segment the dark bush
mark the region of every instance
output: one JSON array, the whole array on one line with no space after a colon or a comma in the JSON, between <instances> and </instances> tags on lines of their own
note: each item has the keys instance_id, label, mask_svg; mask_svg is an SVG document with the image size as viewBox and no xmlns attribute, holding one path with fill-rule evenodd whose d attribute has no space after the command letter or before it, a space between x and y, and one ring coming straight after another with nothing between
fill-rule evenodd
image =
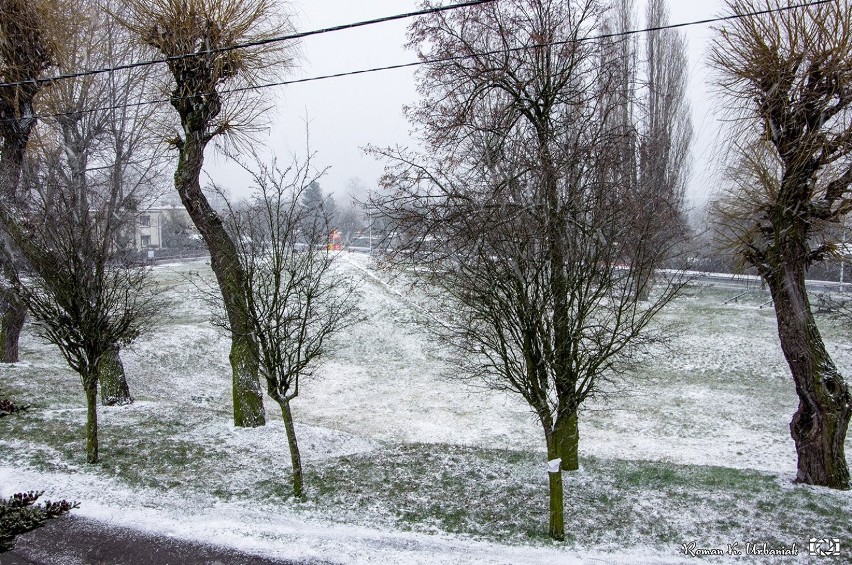
<instances>
[{"instance_id":1,"label":"dark bush","mask_svg":"<svg viewBox=\"0 0 852 565\"><path fill-rule=\"evenodd\" d=\"M80 507L78 503L64 500L55 502L47 501L43 504L35 503L43 492L30 491L23 493L17 493L6 500L0 500L0 553L13 550L16 536L36 529L42 526L49 520L67 514L72 509Z\"/></svg>"}]
</instances>

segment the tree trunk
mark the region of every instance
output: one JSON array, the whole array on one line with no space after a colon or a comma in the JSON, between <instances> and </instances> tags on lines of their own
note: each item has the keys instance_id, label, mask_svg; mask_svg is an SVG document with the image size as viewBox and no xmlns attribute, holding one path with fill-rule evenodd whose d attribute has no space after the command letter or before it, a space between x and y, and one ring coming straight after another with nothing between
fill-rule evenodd
<instances>
[{"instance_id":1,"label":"tree trunk","mask_svg":"<svg viewBox=\"0 0 852 565\"><path fill-rule=\"evenodd\" d=\"M293 486L294 497L298 500L304 499L303 476L300 455L297 443L291 409L288 400L284 400L279 402L285 427L291 457Z\"/></svg>"},{"instance_id":2,"label":"tree trunk","mask_svg":"<svg viewBox=\"0 0 852 565\"><path fill-rule=\"evenodd\" d=\"M568 300L569 292L569 284L566 275L566 263L564 246L564 231L565 215L560 206L556 167L548 145L550 136L543 127L539 132L539 149L544 175L543 183L546 188L548 255L550 266L549 290L553 297L553 328L555 343L556 373L568 377L555 384L560 403L568 401L575 395L576 381L571 370L572 348L571 313ZM573 471L579 469L578 454L579 432L576 410L570 416L557 418L554 434L554 451L562 460L561 469ZM561 494L561 476L559 489Z\"/></svg>"},{"instance_id":3,"label":"tree trunk","mask_svg":"<svg viewBox=\"0 0 852 565\"><path fill-rule=\"evenodd\" d=\"M653 278L656 265L652 263L644 267L637 269L636 284L636 288L635 301L640 302L647 301L650 296L650 292L653 285Z\"/></svg>"},{"instance_id":4,"label":"tree trunk","mask_svg":"<svg viewBox=\"0 0 852 565\"><path fill-rule=\"evenodd\" d=\"M578 416L576 410L566 417L558 418L556 423L554 432L555 440L558 450L558 455L561 459L561 469L565 471L575 471L579 469L578 447L579 443L579 437Z\"/></svg>"},{"instance_id":5,"label":"tree trunk","mask_svg":"<svg viewBox=\"0 0 852 565\"><path fill-rule=\"evenodd\" d=\"M229 357L232 369L232 388L234 411L234 424L238 427L256 427L265 425L265 410L263 404L262 394L258 382L258 358L257 345L248 333L235 332L232 328L231 339L231 349Z\"/></svg>"},{"instance_id":6,"label":"tree trunk","mask_svg":"<svg viewBox=\"0 0 852 565\"><path fill-rule=\"evenodd\" d=\"M27 310L26 304L21 300L15 292L10 289L3 292L3 307L2 326L0 326L0 356L0 362L5 363L15 363L19 361L19 338L26 318Z\"/></svg>"},{"instance_id":7,"label":"tree trunk","mask_svg":"<svg viewBox=\"0 0 852 565\"><path fill-rule=\"evenodd\" d=\"M82 376L87 406L86 441L87 462L91 464L97 463L99 459L98 452L98 434L97 411L97 376L87 374Z\"/></svg>"},{"instance_id":8,"label":"tree trunk","mask_svg":"<svg viewBox=\"0 0 852 565\"><path fill-rule=\"evenodd\" d=\"M561 468L555 472L548 472L549 478L549 534L552 539L559 541L564 541L565 536L564 529L564 496L562 471ZM548 460L553 460L559 457L559 450L554 433L547 433Z\"/></svg>"},{"instance_id":9,"label":"tree trunk","mask_svg":"<svg viewBox=\"0 0 852 565\"><path fill-rule=\"evenodd\" d=\"M25 150L34 121L30 120L21 120L22 124L15 120L5 123L5 130L0 132L5 137L0 154L0 195L8 204L16 200L21 177ZM7 363L16 363L19 359L19 338L26 318L27 308L15 291L5 290L2 297L4 309L0 329L0 362ZM8 246L9 255L14 262L17 251L12 242L7 240L0 243ZM12 281L13 265L3 265L3 272L7 280Z\"/></svg>"},{"instance_id":10,"label":"tree trunk","mask_svg":"<svg viewBox=\"0 0 852 565\"><path fill-rule=\"evenodd\" d=\"M119 347L115 346L102 356L98 368L98 375L101 403L105 406L132 404L133 399L130 393L123 364L120 357Z\"/></svg>"},{"instance_id":11,"label":"tree trunk","mask_svg":"<svg viewBox=\"0 0 852 565\"><path fill-rule=\"evenodd\" d=\"M175 177L175 185L185 208L205 241L211 257L211 265L222 295L231 333L230 361L232 368L232 384L235 425L239 427L255 427L266 424L261 391L258 380L259 349L252 336L250 318L247 311L245 276L240 264L236 248L217 213L213 210L201 189L199 180L203 163L203 154L206 143L200 138L201 134L187 135L180 148L180 155Z\"/></svg>"},{"instance_id":12,"label":"tree trunk","mask_svg":"<svg viewBox=\"0 0 852 565\"><path fill-rule=\"evenodd\" d=\"M850 489L850 477L844 446L848 426L852 415L852 395L825 348L821 335L814 321L804 282L805 271L804 262L787 259L766 276L775 306L780 342L795 383L799 406L790 424L791 435L795 443L798 456L797 482L842 489Z\"/></svg>"}]
</instances>

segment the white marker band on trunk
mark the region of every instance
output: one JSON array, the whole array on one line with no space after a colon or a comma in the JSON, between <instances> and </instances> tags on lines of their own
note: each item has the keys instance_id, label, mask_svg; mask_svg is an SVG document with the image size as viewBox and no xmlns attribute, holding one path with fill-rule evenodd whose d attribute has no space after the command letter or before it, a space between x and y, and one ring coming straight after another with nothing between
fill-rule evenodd
<instances>
[{"instance_id":1,"label":"white marker band on trunk","mask_svg":"<svg viewBox=\"0 0 852 565\"><path fill-rule=\"evenodd\" d=\"M555 458L557 459L550 460L547 464L549 473L559 473L561 465L561 458Z\"/></svg>"}]
</instances>

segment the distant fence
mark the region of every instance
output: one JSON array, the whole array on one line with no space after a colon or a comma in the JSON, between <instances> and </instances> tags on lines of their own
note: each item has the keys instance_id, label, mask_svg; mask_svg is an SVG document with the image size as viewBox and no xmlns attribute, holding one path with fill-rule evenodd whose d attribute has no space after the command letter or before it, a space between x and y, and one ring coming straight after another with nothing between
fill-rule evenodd
<instances>
[{"instance_id":1,"label":"distant fence","mask_svg":"<svg viewBox=\"0 0 852 565\"><path fill-rule=\"evenodd\" d=\"M712 286L735 288L742 288L748 290L768 290L762 278L755 275L690 271L686 271L685 275L697 283ZM846 282L815 280L809 279L805 281L807 289L825 292L852 292L852 283Z\"/></svg>"},{"instance_id":2,"label":"distant fence","mask_svg":"<svg viewBox=\"0 0 852 565\"><path fill-rule=\"evenodd\" d=\"M151 265L157 265L170 262L176 262L189 261L209 257L209 252L205 249L190 248L170 249L164 248L162 249L150 249L139 252L137 256L140 263Z\"/></svg>"},{"instance_id":3,"label":"distant fence","mask_svg":"<svg viewBox=\"0 0 852 565\"><path fill-rule=\"evenodd\" d=\"M141 264L152 265L159 265L164 263L190 261L205 258L209 258L209 252L205 249L170 249L164 248L162 249L151 249L138 252L134 255L136 261ZM369 247L353 246L344 246L344 251L368 254L372 252L375 256L380 250L376 248L371 250Z\"/></svg>"}]
</instances>

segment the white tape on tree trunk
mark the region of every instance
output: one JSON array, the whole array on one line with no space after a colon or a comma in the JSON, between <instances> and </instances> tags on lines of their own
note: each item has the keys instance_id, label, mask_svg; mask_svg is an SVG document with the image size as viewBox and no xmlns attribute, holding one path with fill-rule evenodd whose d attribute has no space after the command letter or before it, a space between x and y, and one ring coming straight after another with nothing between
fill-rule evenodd
<instances>
[{"instance_id":1,"label":"white tape on tree trunk","mask_svg":"<svg viewBox=\"0 0 852 565\"><path fill-rule=\"evenodd\" d=\"M559 473L561 469L561 458L557 458L552 460L548 461L548 473Z\"/></svg>"}]
</instances>

